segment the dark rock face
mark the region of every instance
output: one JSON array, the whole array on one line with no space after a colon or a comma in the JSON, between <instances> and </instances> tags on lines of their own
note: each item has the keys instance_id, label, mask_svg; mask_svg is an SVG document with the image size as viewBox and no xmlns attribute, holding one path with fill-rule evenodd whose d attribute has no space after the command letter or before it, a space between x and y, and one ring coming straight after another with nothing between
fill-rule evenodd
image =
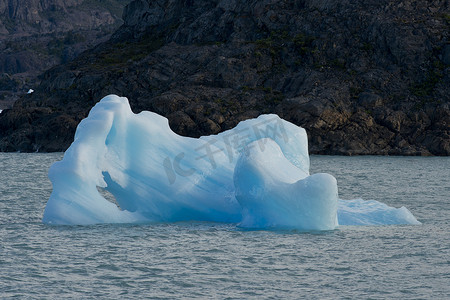
<instances>
[{"instance_id":1,"label":"dark rock face","mask_svg":"<svg viewBox=\"0 0 450 300\"><path fill-rule=\"evenodd\" d=\"M132 0L40 0L0 0L0 75L0 109L8 108L19 96L24 94L30 88L35 88L39 83L37 75L53 66L73 59L80 53L95 45L108 39L111 34L122 24L121 16L123 7ZM12 78L12 82L5 85L1 84L4 77Z\"/></svg>"},{"instance_id":2,"label":"dark rock face","mask_svg":"<svg viewBox=\"0 0 450 300\"><path fill-rule=\"evenodd\" d=\"M182 135L197 136L217 133L235 126L240 121L266 113L277 113L281 117L305 128L310 138L310 152L323 154L450 155L450 119L448 46L449 38L448 1L419 1L361 0L357 1L327 0L282 1L268 0L239 1L227 0L215 1L135 0L124 9L124 24L108 41L83 54L73 61L51 69L42 75L42 83L33 94L21 98L12 109L0 113L0 151L48 151L65 150L70 144L76 125L99 99L111 93L128 97L134 111L151 110L167 116L174 131Z\"/></svg>"}]
</instances>

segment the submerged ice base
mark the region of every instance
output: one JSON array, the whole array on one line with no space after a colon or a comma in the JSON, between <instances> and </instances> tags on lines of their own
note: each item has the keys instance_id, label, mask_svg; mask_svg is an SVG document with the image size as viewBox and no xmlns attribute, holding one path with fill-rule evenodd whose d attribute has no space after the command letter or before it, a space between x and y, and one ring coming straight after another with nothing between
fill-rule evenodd
<instances>
[{"instance_id":1,"label":"submerged ice base","mask_svg":"<svg viewBox=\"0 0 450 300\"><path fill-rule=\"evenodd\" d=\"M419 223L406 208L395 209L381 203L374 209L373 202L338 200L336 179L328 174L317 174L310 176L307 137L305 130L274 115L265 115L239 123L235 128L219 134L196 139L177 135L170 128L166 118L151 112L132 113L127 98L110 95L101 100L78 126L74 141L64 155L63 160L52 165L48 174L54 189L44 211L43 222L51 224L139 223L148 222L204 221L239 223L240 227L257 228L293 228L303 230L332 230L340 224L351 225L363 225L383 224L382 214L389 214L388 224L414 224Z\"/></svg>"}]
</instances>

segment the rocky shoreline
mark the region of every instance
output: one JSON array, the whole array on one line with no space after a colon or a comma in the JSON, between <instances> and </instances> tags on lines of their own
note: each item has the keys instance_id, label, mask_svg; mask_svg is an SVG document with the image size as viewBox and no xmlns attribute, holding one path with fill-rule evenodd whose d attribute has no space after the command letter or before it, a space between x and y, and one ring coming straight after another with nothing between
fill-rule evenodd
<instances>
[{"instance_id":1,"label":"rocky shoreline","mask_svg":"<svg viewBox=\"0 0 450 300\"><path fill-rule=\"evenodd\" d=\"M450 155L450 79L449 72L450 58L448 1L390 1L386 0L334 1L307 0L303 1L251 1L244 3L230 0L202 1L136 0L127 5L123 13L124 23L107 42L83 53L74 60L55 67L41 75L41 84L33 94L22 96L13 107L0 113L0 151L64 151L71 143L77 125L95 103L108 94L117 94L129 98L133 111L151 110L167 117L173 130L179 134L196 137L220 132L232 128L240 121L266 113L273 113L306 129L309 137L310 153L344 155Z\"/></svg>"}]
</instances>

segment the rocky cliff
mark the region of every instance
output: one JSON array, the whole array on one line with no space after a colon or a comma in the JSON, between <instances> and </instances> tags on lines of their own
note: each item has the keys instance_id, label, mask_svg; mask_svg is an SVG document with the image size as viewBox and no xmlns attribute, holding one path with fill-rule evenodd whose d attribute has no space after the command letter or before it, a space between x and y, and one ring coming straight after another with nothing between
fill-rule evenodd
<instances>
[{"instance_id":1,"label":"rocky cliff","mask_svg":"<svg viewBox=\"0 0 450 300\"><path fill-rule=\"evenodd\" d=\"M105 95L113 93L128 97L134 111L151 110L168 117L172 128L180 134L194 136L217 133L235 126L239 121L265 113L274 113L307 129L310 139L310 152L323 154L450 155L449 69L450 59L449 26L450 18L448 1L378 0L311 0L291 1L260 0L246 1L220 0L159 0L153 1L135 0L124 9L124 25L106 42L82 54L75 60L51 69L42 75L42 83L33 94L22 97L12 108L0 114L0 151L58 151L66 149L71 143L76 126L94 104Z\"/></svg>"},{"instance_id":2,"label":"rocky cliff","mask_svg":"<svg viewBox=\"0 0 450 300\"><path fill-rule=\"evenodd\" d=\"M122 24L122 11L124 6L132 0L121 0L7 0L0 0L0 109L9 108L16 99L30 88L35 88L39 83L37 75L55 65L71 60L83 51L109 38L110 34Z\"/></svg>"}]
</instances>

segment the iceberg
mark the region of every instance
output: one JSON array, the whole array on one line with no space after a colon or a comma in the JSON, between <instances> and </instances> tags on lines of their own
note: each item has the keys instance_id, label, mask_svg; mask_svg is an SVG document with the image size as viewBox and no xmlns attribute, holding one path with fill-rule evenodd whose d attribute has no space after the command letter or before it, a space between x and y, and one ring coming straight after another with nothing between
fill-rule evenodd
<instances>
[{"instance_id":1,"label":"iceberg","mask_svg":"<svg viewBox=\"0 0 450 300\"><path fill-rule=\"evenodd\" d=\"M350 225L403 224L418 224L417 220L406 208L396 209L377 202L339 200L336 178L328 174L309 174L309 160L306 130L271 114L262 115L257 118L240 122L235 128L215 135L191 138L178 135L171 130L167 119L155 113L145 111L135 115L131 110L127 98L111 95L104 98L93 107L88 116L78 126L73 143L65 153L62 160L53 164L48 173L54 189L44 210L43 223L50 224L80 225L103 223L138 223L194 221L229 222L244 228L265 229L332 230L341 224ZM382 218L387 213L390 217Z\"/></svg>"}]
</instances>

